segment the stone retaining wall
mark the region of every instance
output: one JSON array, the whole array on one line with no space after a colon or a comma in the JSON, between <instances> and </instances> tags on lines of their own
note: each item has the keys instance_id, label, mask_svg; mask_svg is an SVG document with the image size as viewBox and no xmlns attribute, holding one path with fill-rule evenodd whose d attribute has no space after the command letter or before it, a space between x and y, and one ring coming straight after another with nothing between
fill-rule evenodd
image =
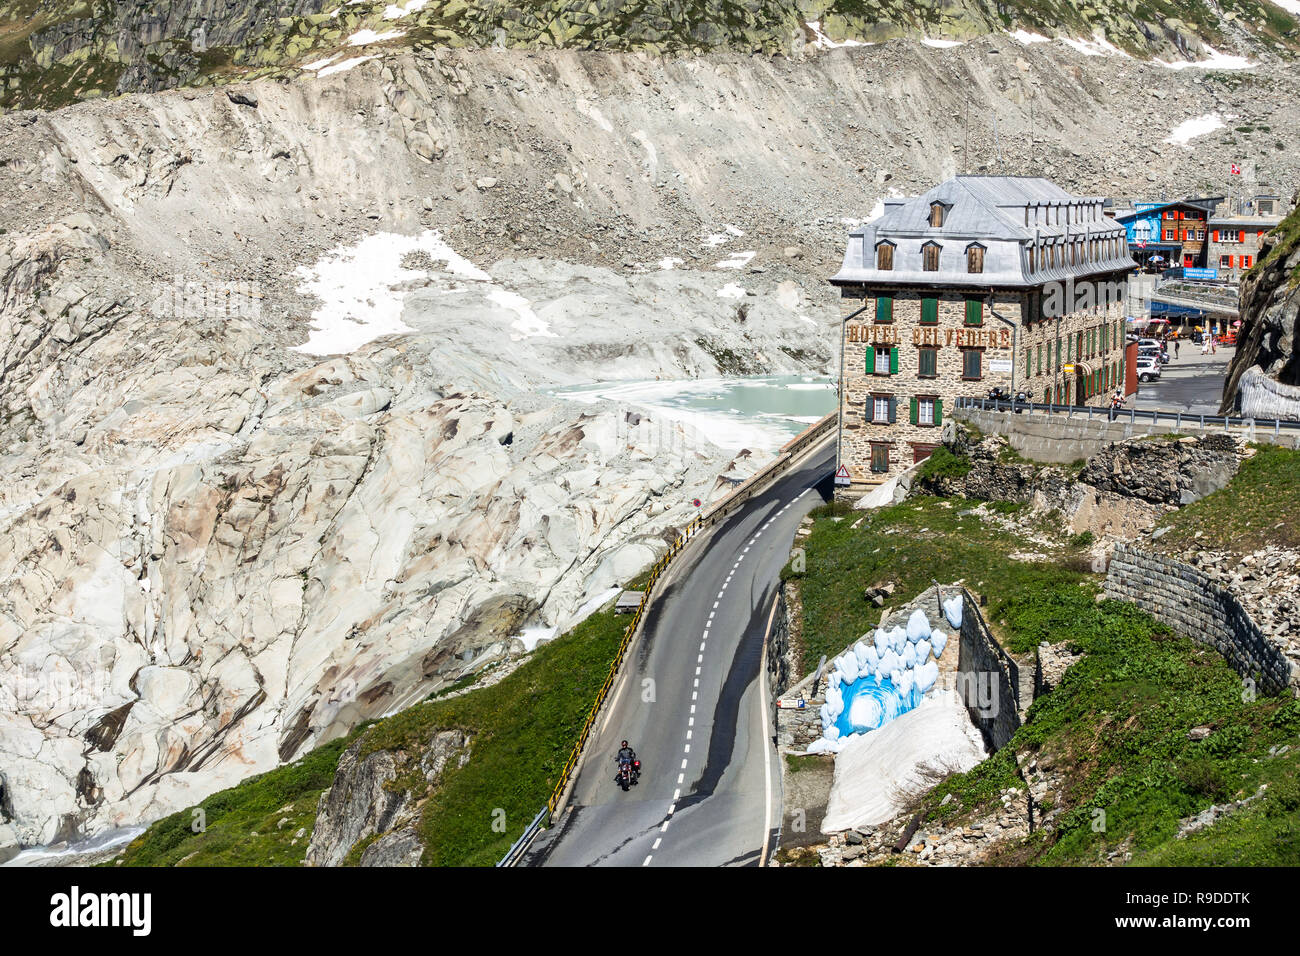
<instances>
[{"instance_id":1,"label":"stone retaining wall","mask_svg":"<svg viewBox=\"0 0 1300 956\"><path fill-rule=\"evenodd\" d=\"M1019 668L992 636L973 597L963 588L963 609L958 661L959 691L972 721L984 737L990 752L999 749L1009 741L1020 725L1019 706Z\"/></svg>"},{"instance_id":2,"label":"stone retaining wall","mask_svg":"<svg viewBox=\"0 0 1300 956\"><path fill-rule=\"evenodd\" d=\"M1148 552L1121 544L1116 547L1104 586L1105 596L1131 602L1180 633L1214 647L1243 678L1255 679L1259 692L1270 695L1280 693L1289 688L1300 694L1300 671L1294 672L1280 648L1265 636L1233 594L1190 565L1173 558Z\"/></svg>"},{"instance_id":3,"label":"stone retaining wall","mask_svg":"<svg viewBox=\"0 0 1300 956\"><path fill-rule=\"evenodd\" d=\"M1107 411L1094 409L1090 421L1087 408L1080 408L1072 415L1060 413L994 411L977 409L952 409L951 418L967 422L986 434L1005 434L1011 447L1025 457L1044 463L1067 464L1096 455L1111 444L1130 438L1171 433L1194 435L1225 432L1222 425L1200 429L1198 416L1187 416L1179 423L1163 420L1158 423L1140 417L1134 422L1124 420L1124 413L1114 422L1108 420ZM1272 424L1260 421L1255 429L1233 428L1230 433L1248 440L1269 443L1291 448L1300 448L1300 432L1283 431L1275 438Z\"/></svg>"}]
</instances>

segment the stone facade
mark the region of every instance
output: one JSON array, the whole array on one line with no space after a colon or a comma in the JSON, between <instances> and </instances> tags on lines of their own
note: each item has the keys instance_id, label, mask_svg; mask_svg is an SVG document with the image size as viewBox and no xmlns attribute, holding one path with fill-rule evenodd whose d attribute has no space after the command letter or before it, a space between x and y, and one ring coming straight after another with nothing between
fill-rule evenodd
<instances>
[{"instance_id":1,"label":"stone facade","mask_svg":"<svg viewBox=\"0 0 1300 956\"><path fill-rule=\"evenodd\" d=\"M1182 634L1215 647L1242 677L1254 679L1261 694L1276 694L1288 689L1300 691L1300 673L1293 669L1278 645L1265 636L1233 594L1192 566L1173 558L1118 544L1105 583L1105 596L1132 602Z\"/></svg>"},{"instance_id":2,"label":"stone facade","mask_svg":"<svg viewBox=\"0 0 1300 956\"><path fill-rule=\"evenodd\" d=\"M1030 293L1010 292L974 297L970 292L939 289L908 291L846 287L842 292L842 386L840 392L840 461L850 474L850 494L860 493L896 475L938 447L942 422L958 397L985 397L993 387L1026 392L1034 401L1102 407L1108 404L1108 395L1123 379L1123 299L1035 321ZM923 351L933 350L934 368L922 370ZM887 451L887 463L881 460L880 449ZM968 352L978 353L978 359L967 359ZM847 317L866 306L856 318Z\"/></svg>"}]
</instances>

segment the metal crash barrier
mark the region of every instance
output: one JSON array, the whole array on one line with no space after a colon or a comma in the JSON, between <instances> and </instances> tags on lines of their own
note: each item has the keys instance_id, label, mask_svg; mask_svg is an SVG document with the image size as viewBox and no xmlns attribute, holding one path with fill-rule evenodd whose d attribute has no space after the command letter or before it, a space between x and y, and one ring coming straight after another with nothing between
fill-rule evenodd
<instances>
[{"instance_id":1,"label":"metal crash barrier","mask_svg":"<svg viewBox=\"0 0 1300 956\"><path fill-rule=\"evenodd\" d=\"M630 645L648 609L657 585L672 562L701 530L712 528L786 471L800 454L834 433L838 413L831 413L782 446L775 458L705 512L693 519L683 528L667 551L652 567L642 598L624 634L609 672L597 694L577 740L549 800L497 866L515 866L535 837L554 814L570 782L592 729L613 687Z\"/></svg>"}]
</instances>

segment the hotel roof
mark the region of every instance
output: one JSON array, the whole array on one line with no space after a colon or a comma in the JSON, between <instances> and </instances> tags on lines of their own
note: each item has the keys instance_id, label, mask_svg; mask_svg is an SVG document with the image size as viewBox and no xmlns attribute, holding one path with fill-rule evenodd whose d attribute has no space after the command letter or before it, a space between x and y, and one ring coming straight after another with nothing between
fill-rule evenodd
<instances>
[{"instance_id":1,"label":"hotel roof","mask_svg":"<svg viewBox=\"0 0 1300 956\"><path fill-rule=\"evenodd\" d=\"M851 231L842 267L830 281L838 285L868 284L897 286L988 287L1035 288L1042 284L1130 270L1135 265L1127 253L1126 230L1104 214L1104 197L1074 196L1045 178L1004 176L957 176L942 183L920 197L885 199L885 212L875 220ZM983 272L967 272L967 250L974 243L984 248ZM884 242L894 246L893 269L877 269L876 248ZM924 270L924 246L939 245L939 270ZM933 206L943 206L942 226L930 226ZM1058 247L1057 264L1051 265L1051 248Z\"/></svg>"}]
</instances>

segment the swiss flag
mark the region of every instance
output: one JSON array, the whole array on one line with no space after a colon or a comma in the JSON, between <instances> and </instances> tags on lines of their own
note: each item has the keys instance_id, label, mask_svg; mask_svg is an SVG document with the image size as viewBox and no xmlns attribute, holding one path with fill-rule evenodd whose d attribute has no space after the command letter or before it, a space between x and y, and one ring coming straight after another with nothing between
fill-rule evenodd
<instances>
[{"instance_id":1,"label":"swiss flag","mask_svg":"<svg viewBox=\"0 0 1300 956\"><path fill-rule=\"evenodd\" d=\"M1231 165L1231 174L1236 175L1241 175L1241 168L1239 164L1233 163Z\"/></svg>"}]
</instances>

